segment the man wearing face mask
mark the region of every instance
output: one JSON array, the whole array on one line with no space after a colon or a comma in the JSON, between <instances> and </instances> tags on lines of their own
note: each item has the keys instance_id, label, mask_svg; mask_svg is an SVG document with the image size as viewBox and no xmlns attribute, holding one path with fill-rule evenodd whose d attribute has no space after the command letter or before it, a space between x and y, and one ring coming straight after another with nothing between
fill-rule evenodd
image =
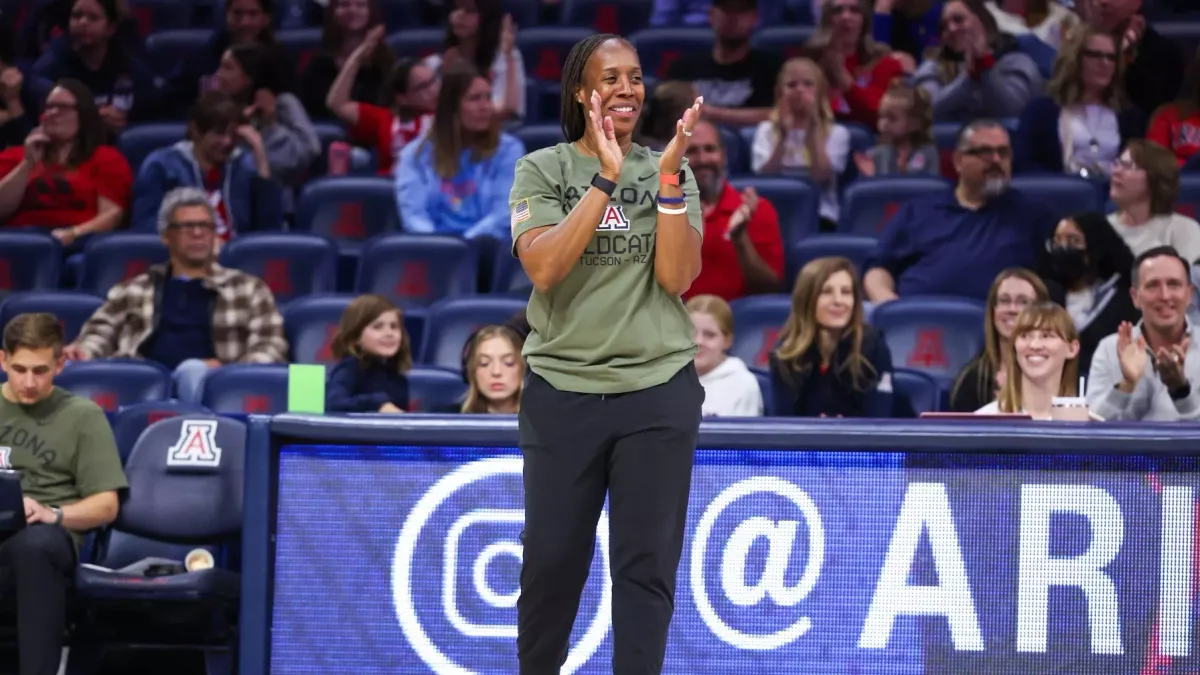
<instances>
[{"instance_id":1,"label":"man wearing face mask","mask_svg":"<svg viewBox=\"0 0 1200 675\"><path fill-rule=\"evenodd\" d=\"M864 285L869 300L881 304L905 295L949 295L985 300L994 278L1007 267L1032 267L1055 225L1055 220L1044 204L1028 198L1009 188L1012 169L1012 148L1007 130L995 120L977 120L965 126L959 134L953 160L960 179L953 192L915 198L905 203L886 225L867 264Z\"/></svg>"},{"instance_id":2,"label":"man wearing face mask","mask_svg":"<svg viewBox=\"0 0 1200 675\"><path fill-rule=\"evenodd\" d=\"M1137 257L1132 274L1132 300L1144 317L1137 325L1126 322L1120 324L1116 333L1105 338L1098 347L1091 366L1087 386L1088 407L1106 420L1193 421L1200 419L1200 387L1193 386L1200 376L1200 344L1193 344L1186 313L1193 294L1189 264L1172 247L1152 248Z\"/></svg>"}]
</instances>

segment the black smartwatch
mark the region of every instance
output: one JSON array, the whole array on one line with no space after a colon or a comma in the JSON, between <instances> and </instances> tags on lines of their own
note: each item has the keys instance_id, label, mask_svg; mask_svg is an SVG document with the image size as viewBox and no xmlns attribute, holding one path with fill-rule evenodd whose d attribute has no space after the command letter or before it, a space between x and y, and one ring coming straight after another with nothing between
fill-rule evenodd
<instances>
[{"instance_id":1,"label":"black smartwatch","mask_svg":"<svg viewBox=\"0 0 1200 675\"><path fill-rule=\"evenodd\" d=\"M598 173L594 175L591 185L601 190L607 195L611 197L617 188L617 183L604 178Z\"/></svg>"}]
</instances>

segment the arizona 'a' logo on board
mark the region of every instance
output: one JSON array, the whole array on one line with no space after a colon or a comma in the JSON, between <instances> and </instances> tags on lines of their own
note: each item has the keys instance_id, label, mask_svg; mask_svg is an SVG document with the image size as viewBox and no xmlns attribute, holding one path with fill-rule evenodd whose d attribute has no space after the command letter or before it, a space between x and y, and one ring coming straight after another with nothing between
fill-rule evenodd
<instances>
[{"instance_id":1,"label":"arizona 'a' logo on board","mask_svg":"<svg viewBox=\"0 0 1200 675\"><path fill-rule=\"evenodd\" d=\"M599 231L626 231L630 229L630 224L628 219L624 213L621 205L613 204L609 204L606 208L599 224L596 229Z\"/></svg>"},{"instance_id":2,"label":"arizona 'a' logo on board","mask_svg":"<svg viewBox=\"0 0 1200 675\"><path fill-rule=\"evenodd\" d=\"M177 442L168 450L167 466L218 467L220 462L222 451L215 441L215 434L218 424L217 420L187 420L182 423L180 436Z\"/></svg>"}]
</instances>

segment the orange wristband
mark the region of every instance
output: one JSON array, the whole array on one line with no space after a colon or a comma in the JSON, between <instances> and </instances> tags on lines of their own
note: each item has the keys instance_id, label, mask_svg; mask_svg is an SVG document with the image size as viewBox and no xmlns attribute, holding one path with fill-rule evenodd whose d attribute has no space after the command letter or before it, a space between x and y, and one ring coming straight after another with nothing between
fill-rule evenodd
<instances>
[{"instance_id":1,"label":"orange wristband","mask_svg":"<svg viewBox=\"0 0 1200 675\"><path fill-rule=\"evenodd\" d=\"M680 173L668 174L664 174L660 173L660 184L678 186L680 185Z\"/></svg>"}]
</instances>

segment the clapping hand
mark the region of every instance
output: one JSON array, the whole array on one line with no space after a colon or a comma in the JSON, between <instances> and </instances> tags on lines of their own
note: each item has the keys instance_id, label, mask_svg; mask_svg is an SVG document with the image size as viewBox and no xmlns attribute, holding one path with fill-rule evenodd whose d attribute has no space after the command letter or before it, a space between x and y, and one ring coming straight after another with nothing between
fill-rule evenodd
<instances>
[{"instance_id":1,"label":"clapping hand","mask_svg":"<svg viewBox=\"0 0 1200 675\"><path fill-rule=\"evenodd\" d=\"M590 99L590 109L588 113L589 120L587 132L588 137L596 152L601 165L600 175L609 181L618 182L624 159L624 154L615 137L613 121L610 117L602 115L601 108L601 95L593 89Z\"/></svg>"},{"instance_id":2,"label":"clapping hand","mask_svg":"<svg viewBox=\"0 0 1200 675\"><path fill-rule=\"evenodd\" d=\"M1123 379L1121 385L1123 389L1130 393L1140 380L1144 372L1148 361L1145 340L1141 334L1134 336L1134 328L1130 322L1122 322L1119 326L1117 332L1117 350L1119 363Z\"/></svg>"},{"instance_id":3,"label":"clapping hand","mask_svg":"<svg viewBox=\"0 0 1200 675\"><path fill-rule=\"evenodd\" d=\"M659 170L662 175L677 174L680 170L682 160L690 143L690 138L693 130L700 117L704 97L696 97L694 104L683 112L681 119L677 121L675 133L664 150L659 162Z\"/></svg>"},{"instance_id":4,"label":"clapping hand","mask_svg":"<svg viewBox=\"0 0 1200 675\"><path fill-rule=\"evenodd\" d=\"M730 217L725 236L726 240L732 240L745 233L747 224L757 208L758 202L758 196L755 188L749 187L741 192L742 202Z\"/></svg>"},{"instance_id":5,"label":"clapping hand","mask_svg":"<svg viewBox=\"0 0 1200 675\"><path fill-rule=\"evenodd\" d=\"M1190 336L1185 336L1182 341L1178 344L1160 348L1154 353L1154 366L1163 384L1170 390L1175 390L1188 384L1188 380L1184 369L1187 350L1190 344Z\"/></svg>"}]
</instances>

